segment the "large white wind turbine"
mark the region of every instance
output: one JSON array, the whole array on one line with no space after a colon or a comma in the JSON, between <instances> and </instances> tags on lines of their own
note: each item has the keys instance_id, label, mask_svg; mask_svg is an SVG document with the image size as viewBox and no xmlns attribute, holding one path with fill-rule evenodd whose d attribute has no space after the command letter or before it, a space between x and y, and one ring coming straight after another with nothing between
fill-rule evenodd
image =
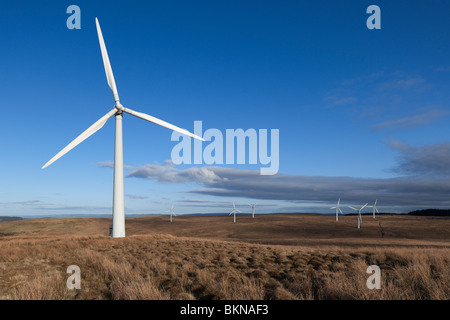
<instances>
[{"instance_id":1,"label":"large white wind turbine","mask_svg":"<svg viewBox=\"0 0 450 320\"><path fill-rule=\"evenodd\" d=\"M340 204L340 198L339 198L336 206L334 207L329 208L332 209L336 209L336 221L338 221L338 217L339 211L342 215L343 213L340 208L339 206Z\"/></svg>"},{"instance_id":2,"label":"large white wind turbine","mask_svg":"<svg viewBox=\"0 0 450 320\"><path fill-rule=\"evenodd\" d=\"M354 209L352 210L358 211L357 219L358 221L357 220L357 225L358 229L360 228L362 220L361 214L361 210L362 210L369 204L367 203L359 209L357 209L353 207L349 206L349 208Z\"/></svg>"},{"instance_id":3,"label":"large white wind turbine","mask_svg":"<svg viewBox=\"0 0 450 320\"><path fill-rule=\"evenodd\" d=\"M377 202L377 198L374 204L374 205L368 207L372 207L373 209L373 219L375 219L375 214L378 213L379 213L379 212L376 206Z\"/></svg>"},{"instance_id":4,"label":"large white wind turbine","mask_svg":"<svg viewBox=\"0 0 450 320\"><path fill-rule=\"evenodd\" d=\"M241 211L237 209L236 208L234 200L233 203L233 209L230 213L229 215L234 214L234 217L233 222L236 223L236 212L242 213L241 212Z\"/></svg>"},{"instance_id":5,"label":"large white wind turbine","mask_svg":"<svg viewBox=\"0 0 450 320\"><path fill-rule=\"evenodd\" d=\"M204 141L201 137L193 134L184 129L178 127L149 115L132 110L124 107L120 102L111 66L99 23L96 17L96 25L105 71L108 84L112 91L115 103L114 108L101 118L64 148L45 164L42 169L47 167L100 129L102 128L108 119L115 115L115 140L114 163L114 186L113 193L112 238L125 237L124 189L123 172L123 151L122 128L122 122L123 112L178 132L197 139Z\"/></svg>"},{"instance_id":6,"label":"large white wind turbine","mask_svg":"<svg viewBox=\"0 0 450 320\"><path fill-rule=\"evenodd\" d=\"M252 212L252 218L254 218L255 212L255 208L257 204L249 204L250 208L251 206Z\"/></svg>"},{"instance_id":7,"label":"large white wind turbine","mask_svg":"<svg viewBox=\"0 0 450 320\"><path fill-rule=\"evenodd\" d=\"M164 212L169 212L170 214L170 222L172 222L172 216L177 216L174 211L174 206L172 203L172 206L170 210Z\"/></svg>"}]
</instances>

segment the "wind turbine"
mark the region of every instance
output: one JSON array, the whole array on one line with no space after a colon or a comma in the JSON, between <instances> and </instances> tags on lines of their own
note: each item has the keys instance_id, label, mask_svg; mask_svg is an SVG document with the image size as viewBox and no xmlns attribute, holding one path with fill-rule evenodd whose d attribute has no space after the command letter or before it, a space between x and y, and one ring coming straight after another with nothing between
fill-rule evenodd
<instances>
[{"instance_id":1,"label":"wind turbine","mask_svg":"<svg viewBox=\"0 0 450 320\"><path fill-rule=\"evenodd\" d=\"M379 212L376 206L377 202L377 198L373 206L368 206L373 208L373 219L375 219L375 214L378 213L379 213Z\"/></svg>"},{"instance_id":2,"label":"wind turbine","mask_svg":"<svg viewBox=\"0 0 450 320\"><path fill-rule=\"evenodd\" d=\"M332 209L336 209L336 221L338 221L338 213L340 212L342 215L343 213L339 207L340 203L340 198L339 198L336 206L334 207L329 208Z\"/></svg>"},{"instance_id":3,"label":"wind turbine","mask_svg":"<svg viewBox=\"0 0 450 320\"><path fill-rule=\"evenodd\" d=\"M170 222L172 222L172 216L177 216L174 212L174 206L172 203L172 206L170 210L164 212L170 212Z\"/></svg>"},{"instance_id":4,"label":"wind turbine","mask_svg":"<svg viewBox=\"0 0 450 320\"><path fill-rule=\"evenodd\" d=\"M365 208L368 204L367 202L366 204L359 209L357 209L353 207L349 206L349 208L354 209L352 210L358 211L358 220L357 225L359 230L362 221L361 212L361 210Z\"/></svg>"},{"instance_id":5,"label":"wind turbine","mask_svg":"<svg viewBox=\"0 0 450 320\"><path fill-rule=\"evenodd\" d=\"M251 206L252 212L252 218L254 218L255 212L255 208L257 204L249 204L250 208Z\"/></svg>"},{"instance_id":6,"label":"wind turbine","mask_svg":"<svg viewBox=\"0 0 450 320\"><path fill-rule=\"evenodd\" d=\"M109 86L112 91L115 103L114 108L92 125L58 153L43 166L42 169L47 167L79 144L103 127L109 118L115 115L115 139L114 162L114 185L113 192L112 237L115 238L125 237L124 191L123 170L123 150L122 127L122 120L124 112L142 119L181 133L199 140L205 141L204 139L183 129L149 115L126 108L120 102L119 97L111 66L105 44L98 20L96 17L96 24L100 47L107 80Z\"/></svg>"},{"instance_id":7,"label":"wind turbine","mask_svg":"<svg viewBox=\"0 0 450 320\"><path fill-rule=\"evenodd\" d=\"M236 208L234 200L233 203L233 209L230 213L229 215L234 214L234 217L233 222L236 223L236 212L242 213L241 212L241 211L237 209Z\"/></svg>"}]
</instances>

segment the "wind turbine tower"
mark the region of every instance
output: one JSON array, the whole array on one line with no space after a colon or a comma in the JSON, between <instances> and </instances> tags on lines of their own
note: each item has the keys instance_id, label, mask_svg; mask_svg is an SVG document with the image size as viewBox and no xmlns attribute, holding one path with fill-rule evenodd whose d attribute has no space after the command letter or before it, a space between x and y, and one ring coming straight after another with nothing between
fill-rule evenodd
<instances>
[{"instance_id":1,"label":"wind turbine tower","mask_svg":"<svg viewBox=\"0 0 450 320\"><path fill-rule=\"evenodd\" d=\"M338 221L338 217L339 211L342 215L343 213L340 208L339 206L340 204L340 198L339 198L336 206L334 207L329 208L332 209L336 209L336 221Z\"/></svg>"},{"instance_id":2,"label":"wind turbine tower","mask_svg":"<svg viewBox=\"0 0 450 320\"><path fill-rule=\"evenodd\" d=\"M251 206L252 212L252 218L254 218L255 214L255 208L257 204L249 204L250 208Z\"/></svg>"},{"instance_id":3,"label":"wind turbine tower","mask_svg":"<svg viewBox=\"0 0 450 320\"><path fill-rule=\"evenodd\" d=\"M367 203L359 209L357 209L353 207L350 206L348 207L358 212L357 219L357 228L360 229L362 220L361 214L361 210L362 210L369 204Z\"/></svg>"},{"instance_id":4,"label":"wind turbine tower","mask_svg":"<svg viewBox=\"0 0 450 320\"><path fill-rule=\"evenodd\" d=\"M236 208L234 200L233 203L233 209L230 213L229 215L233 214L234 215L233 222L236 223L236 212L242 213L241 212L241 211L237 209Z\"/></svg>"},{"instance_id":5,"label":"wind turbine tower","mask_svg":"<svg viewBox=\"0 0 450 320\"><path fill-rule=\"evenodd\" d=\"M177 216L174 212L174 206L172 203L172 208L171 206L170 210L164 212L169 212L170 214L170 222L172 222L172 218L173 216Z\"/></svg>"},{"instance_id":6,"label":"wind turbine tower","mask_svg":"<svg viewBox=\"0 0 450 320\"><path fill-rule=\"evenodd\" d=\"M98 19L96 17L96 24L100 47L107 80L109 86L112 91L115 103L114 108L92 125L58 153L43 166L42 169L47 167L103 127L109 118L115 115L115 136L114 159L113 211L112 214L112 237L115 238L125 237L125 221L124 198L123 152L122 121L124 112L131 115L189 136L199 140L205 141L204 139L185 130L169 123L149 115L126 108L120 102L119 96L108 55Z\"/></svg>"},{"instance_id":7,"label":"wind turbine tower","mask_svg":"<svg viewBox=\"0 0 450 320\"><path fill-rule=\"evenodd\" d=\"M373 208L373 219L375 219L375 217L376 213L380 213L379 212L376 206L377 202L377 198L373 206L369 206Z\"/></svg>"}]
</instances>

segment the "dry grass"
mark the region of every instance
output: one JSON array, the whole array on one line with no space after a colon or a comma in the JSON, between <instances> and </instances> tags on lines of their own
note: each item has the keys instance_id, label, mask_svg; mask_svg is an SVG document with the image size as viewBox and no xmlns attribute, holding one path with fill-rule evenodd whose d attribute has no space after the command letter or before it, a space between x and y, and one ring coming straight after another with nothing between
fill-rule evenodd
<instances>
[{"instance_id":1,"label":"dry grass","mask_svg":"<svg viewBox=\"0 0 450 320\"><path fill-rule=\"evenodd\" d=\"M284 300L299 299L450 299L450 247L440 233L441 239L411 239L393 238L391 243L374 247L366 244L377 240L373 238L357 238L364 244L354 245L355 239L342 239L345 245L332 245L318 237L315 245L275 245L213 239L177 236L166 234L132 235L122 239L113 239L94 233L92 228L84 235L71 234L65 235L53 226L48 226L49 233L38 235L27 220L26 231L21 236L20 225L12 224L16 235L0 236L0 299L148 299L152 300L169 299L187 300L192 299L280 299ZM377 264L382 270L382 290L369 290L366 286L367 266ZM71 265L78 265L81 270L81 290L68 290L66 286L66 268ZM0 224L0 233L13 233L8 225ZM79 225L73 224L72 230L82 229ZM395 232L387 227L385 233ZM424 245L416 245L422 241Z\"/></svg>"},{"instance_id":2,"label":"dry grass","mask_svg":"<svg viewBox=\"0 0 450 320\"><path fill-rule=\"evenodd\" d=\"M1 299L168 299L331 299L450 299L450 272L448 267L450 249L446 248L352 248L323 247L319 248L272 246L160 236L132 236L125 239L115 240L103 236L87 237L68 237L48 238L31 242L19 241L0 242L0 251L2 256L0 282ZM366 270L369 264L379 265L382 271L382 290L369 290L366 286L367 277ZM66 269L71 263L80 266L82 279L81 290L68 290L65 286L67 278Z\"/></svg>"}]
</instances>

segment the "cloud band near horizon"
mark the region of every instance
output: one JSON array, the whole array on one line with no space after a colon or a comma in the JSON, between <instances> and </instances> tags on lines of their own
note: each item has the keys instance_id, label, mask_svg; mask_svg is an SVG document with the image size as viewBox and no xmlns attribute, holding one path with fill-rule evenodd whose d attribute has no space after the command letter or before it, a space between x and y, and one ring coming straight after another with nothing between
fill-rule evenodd
<instances>
[{"instance_id":1,"label":"cloud band near horizon","mask_svg":"<svg viewBox=\"0 0 450 320\"><path fill-rule=\"evenodd\" d=\"M320 202L326 204L335 202L339 198L344 199L348 203L372 203L377 198L382 206L394 208L404 207L410 210L428 207L436 208L441 207L450 207L450 180L444 177L439 178L428 176L407 176L391 178L372 178L310 176L287 174L278 174L271 176L261 176L258 170L243 170L231 168L209 166L180 169L172 165L169 160L162 164L146 165L132 168L127 178L149 179L164 183L190 183L201 186L200 188L194 187L186 193L201 195L269 200L277 200L293 202Z\"/></svg>"}]
</instances>

